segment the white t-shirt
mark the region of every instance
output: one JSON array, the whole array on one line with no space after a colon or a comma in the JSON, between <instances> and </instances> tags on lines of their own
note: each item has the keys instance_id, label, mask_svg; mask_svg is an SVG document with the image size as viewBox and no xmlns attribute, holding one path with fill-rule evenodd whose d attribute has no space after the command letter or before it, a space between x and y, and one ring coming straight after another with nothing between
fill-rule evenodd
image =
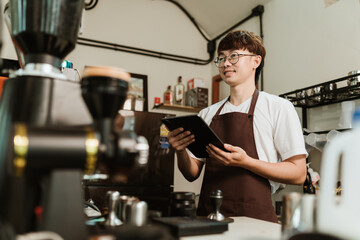
<instances>
[{"instance_id":1,"label":"white t-shirt","mask_svg":"<svg viewBox=\"0 0 360 240\"><path fill-rule=\"evenodd\" d=\"M308 155L305 147L302 129L299 118L292 103L287 100L265 92L259 92L259 96L254 111L254 126L253 124L255 142L259 159L266 162L275 163L289 158L296 155ZM248 113L252 98L249 99L237 106L232 105L227 99L227 98L200 111L199 115L209 126L213 117L222 104L226 101L225 105L219 114L223 114L231 112L237 112ZM269 180L273 194L277 190L280 184ZM195 158L201 161L205 161L205 159L196 158L193 154L189 153Z\"/></svg>"}]
</instances>

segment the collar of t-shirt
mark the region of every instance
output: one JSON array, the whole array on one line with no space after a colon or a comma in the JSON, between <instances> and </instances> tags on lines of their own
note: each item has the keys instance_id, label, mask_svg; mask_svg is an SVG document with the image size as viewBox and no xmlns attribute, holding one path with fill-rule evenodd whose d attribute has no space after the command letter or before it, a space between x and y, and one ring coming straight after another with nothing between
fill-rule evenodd
<instances>
[{"instance_id":1,"label":"collar of t-shirt","mask_svg":"<svg viewBox=\"0 0 360 240\"><path fill-rule=\"evenodd\" d=\"M226 102L223 108L220 113L221 114L229 112L248 112L251 103L252 97L250 97L250 98L240 104L236 106L230 103L230 101L226 101Z\"/></svg>"}]
</instances>

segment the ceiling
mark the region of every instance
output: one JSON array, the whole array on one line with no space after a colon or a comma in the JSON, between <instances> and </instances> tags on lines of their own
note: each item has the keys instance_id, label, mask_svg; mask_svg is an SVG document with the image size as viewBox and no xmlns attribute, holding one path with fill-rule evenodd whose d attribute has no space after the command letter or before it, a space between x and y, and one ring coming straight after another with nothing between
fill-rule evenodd
<instances>
[{"instance_id":1,"label":"ceiling","mask_svg":"<svg viewBox=\"0 0 360 240\"><path fill-rule=\"evenodd\" d=\"M216 37L220 34L251 14L253 8L254 8L258 5L264 5L272 0L174 0L186 9L187 12L192 16L203 31L211 40Z\"/></svg>"}]
</instances>

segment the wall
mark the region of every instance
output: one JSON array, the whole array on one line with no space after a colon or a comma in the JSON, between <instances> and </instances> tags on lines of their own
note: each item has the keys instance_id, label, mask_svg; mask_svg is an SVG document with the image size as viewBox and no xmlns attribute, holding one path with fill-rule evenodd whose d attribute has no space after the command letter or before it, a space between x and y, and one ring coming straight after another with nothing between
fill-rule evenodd
<instances>
[{"instance_id":1,"label":"wall","mask_svg":"<svg viewBox=\"0 0 360 240\"><path fill-rule=\"evenodd\" d=\"M0 21L1 27L0 26L1 31L1 35L3 44L1 51L1 55L0 53L1 58L13 59L17 59L15 50L13 45L7 28L5 24L4 17L4 12L3 14L4 7L7 1L8 0L2 0L0 1L1 5L1 14L2 20Z\"/></svg>"},{"instance_id":2,"label":"wall","mask_svg":"<svg viewBox=\"0 0 360 240\"><path fill-rule=\"evenodd\" d=\"M187 18L176 6L168 2L163 1L129 0L118 1L114 0L109 0L105 1L99 1L98 5L92 11L85 11L84 32L81 37L100 40L135 47L168 53L193 57L203 59L208 59L207 48L206 42ZM162 97L167 85L175 85L179 75L183 76L184 81L194 77L200 77L206 80L207 87L210 87L210 67L176 62L110 50L98 49L81 45L77 45L76 49L67 58L77 64L80 68L84 65L106 65L122 67L131 72L148 75L148 90L149 110L153 105L154 97Z\"/></svg>"},{"instance_id":3,"label":"wall","mask_svg":"<svg viewBox=\"0 0 360 240\"><path fill-rule=\"evenodd\" d=\"M291 0L275 0L267 4L264 17L264 25L265 45L268 51L265 68L266 72L265 90L275 94L283 93L315 84L345 76L351 70L359 69L360 61L360 5L358 0L342 0L326 8L324 6L324 1L302 0L303 1Z\"/></svg>"},{"instance_id":4,"label":"wall","mask_svg":"<svg viewBox=\"0 0 360 240\"><path fill-rule=\"evenodd\" d=\"M330 80L346 76L349 71L359 69L360 61L360 5L358 0L343 0L325 8L324 1L302 0L273 0L266 4L263 19L264 42L267 52L264 70L264 89L265 91L276 95ZM236 29L245 29L259 34L259 27L255 20L251 20L246 24L240 26ZM212 74L216 74L216 69L213 65L212 70Z\"/></svg>"},{"instance_id":5,"label":"wall","mask_svg":"<svg viewBox=\"0 0 360 240\"><path fill-rule=\"evenodd\" d=\"M264 41L267 51L265 66L265 78L264 85L265 91L275 94L279 94L346 76L349 71L359 69L360 65L360 5L358 0L346 0L339 1L330 6L325 7L324 1L302 0L274 0L265 5L264 22ZM341 114L340 103L310 110L308 114L308 125L311 130L326 130L338 128Z\"/></svg>"}]
</instances>

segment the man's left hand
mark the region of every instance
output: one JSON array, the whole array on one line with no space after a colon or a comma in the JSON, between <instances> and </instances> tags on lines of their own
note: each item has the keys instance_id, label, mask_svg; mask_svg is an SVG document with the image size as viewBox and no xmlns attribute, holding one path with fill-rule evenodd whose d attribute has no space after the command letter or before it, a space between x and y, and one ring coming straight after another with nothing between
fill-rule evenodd
<instances>
[{"instance_id":1,"label":"man's left hand","mask_svg":"<svg viewBox=\"0 0 360 240\"><path fill-rule=\"evenodd\" d=\"M217 160L222 164L226 166L235 166L240 167L244 165L248 160L248 156L244 150L242 148L238 147L228 144L224 144L224 148L230 152L226 152L211 144L209 144L206 148L210 158L216 159Z\"/></svg>"}]
</instances>

